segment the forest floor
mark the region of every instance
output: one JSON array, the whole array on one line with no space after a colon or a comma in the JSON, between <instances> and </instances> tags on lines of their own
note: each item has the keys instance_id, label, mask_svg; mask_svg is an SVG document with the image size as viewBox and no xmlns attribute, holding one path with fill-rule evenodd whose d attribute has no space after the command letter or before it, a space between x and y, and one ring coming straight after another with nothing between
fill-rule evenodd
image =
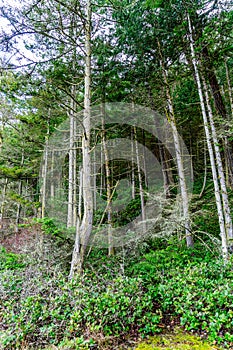
<instances>
[{"instance_id":1,"label":"forest floor","mask_svg":"<svg viewBox=\"0 0 233 350\"><path fill-rule=\"evenodd\" d=\"M146 341L142 342L137 346L135 350L174 350L216 350L221 348L214 345L209 344L206 340L204 340L200 337L188 333L183 331L182 329L177 328L171 333L168 332L164 334L151 337Z\"/></svg>"},{"instance_id":2,"label":"forest floor","mask_svg":"<svg viewBox=\"0 0 233 350\"><path fill-rule=\"evenodd\" d=\"M141 337L129 335L124 336L125 342L119 341L119 337L115 345L115 341L106 342L107 338L99 339L95 339L99 345L97 347L89 345L73 345L68 343L64 346L60 345L59 346L51 345L40 347L37 344L34 349L43 350L41 349L51 350L62 349L64 350L81 349L122 350L128 349L129 350L167 350L171 349L178 350L211 350L224 349L212 343L207 342L205 332L196 332L201 336L198 336L193 333L185 332L183 327L179 326L179 321L174 323L174 317L171 322L173 323L169 324L171 318L164 314L162 319L166 321L163 325L162 333L151 337L145 337L143 341ZM0 246L4 247L7 253L12 254L21 255L23 256L28 249L37 249L37 247L44 235L40 224L26 225L21 225L15 233L15 227L9 226L5 223L0 232ZM0 349L8 349L31 350L31 347L21 345L21 347L11 346L1 348L1 333L0 335ZM66 302L62 302L63 308ZM228 350L233 348L228 346ZM36 294L34 290L32 294ZM1 313L0 315L0 322L1 320Z\"/></svg>"},{"instance_id":3,"label":"forest floor","mask_svg":"<svg viewBox=\"0 0 233 350\"><path fill-rule=\"evenodd\" d=\"M1 226L0 231L0 245L5 248L8 252L11 252L16 254L20 254L24 253L25 249L25 248L34 243L36 236L41 235L41 228L39 225L35 225L28 227L27 226L18 227L16 231L15 226L16 225L13 225L9 222L5 221Z\"/></svg>"}]
</instances>

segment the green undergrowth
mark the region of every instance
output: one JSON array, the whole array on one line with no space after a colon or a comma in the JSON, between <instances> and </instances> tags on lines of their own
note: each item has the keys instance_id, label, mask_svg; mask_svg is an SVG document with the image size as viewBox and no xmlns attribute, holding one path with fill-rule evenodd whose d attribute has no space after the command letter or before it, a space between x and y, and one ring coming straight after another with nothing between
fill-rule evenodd
<instances>
[{"instance_id":1,"label":"green undergrowth","mask_svg":"<svg viewBox=\"0 0 233 350\"><path fill-rule=\"evenodd\" d=\"M225 265L218 255L218 250L210 249L200 245L188 251L182 243L174 239L170 242L158 241L145 248L143 254L134 254L129 251L123 253L119 251L114 257L108 258L105 251L91 250L83 276L68 281L68 271L62 268L63 264L58 263L56 253L52 246L44 245L44 250L38 255L28 254L24 265L19 269L16 263L5 265L0 274L0 349L9 349L43 349L55 346L60 349L110 349L118 348L129 339L147 338L152 335L159 335L153 341L138 345L138 350L162 348L176 349L165 344L169 340L178 342L178 335L181 339L182 334L168 335L162 338L159 336L166 328L172 330L174 325L178 325L187 332L198 334L227 349L233 346L233 278L232 261ZM190 347L191 341L198 341L195 337L181 340L180 349L195 349L196 344ZM211 349L208 344L200 340L199 349Z\"/></svg>"},{"instance_id":2,"label":"green undergrowth","mask_svg":"<svg viewBox=\"0 0 233 350\"><path fill-rule=\"evenodd\" d=\"M9 269L13 270L16 269L23 268L25 265L23 261L23 257L14 253L10 252L7 252L6 249L0 246L0 271L6 270Z\"/></svg>"},{"instance_id":3,"label":"green undergrowth","mask_svg":"<svg viewBox=\"0 0 233 350\"><path fill-rule=\"evenodd\" d=\"M151 295L156 295L163 315L170 315L170 319L178 317L180 324L188 331L200 332L206 334L211 341L217 341L217 343L232 344L233 340L232 332L233 330L233 279L232 260L225 267L222 259L214 256L211 252L200 247L194 250L181 249L173 246L168 246L167 248L157 252L153 252L144 256L142 261L132 267L133 274L141 277L145 286Z\"/></svg>"}]
</instances>

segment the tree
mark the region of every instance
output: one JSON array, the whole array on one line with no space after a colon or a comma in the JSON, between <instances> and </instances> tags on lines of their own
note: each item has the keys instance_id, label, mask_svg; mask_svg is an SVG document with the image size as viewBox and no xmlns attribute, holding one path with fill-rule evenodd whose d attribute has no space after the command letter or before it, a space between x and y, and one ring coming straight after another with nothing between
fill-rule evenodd
<instances>
[{"instance_id":1,"label":"tree","mask_svg":"<svg viewBox=\"0 0 233 350\"><path fill-rule=\"evenodd\" d=\"M207 116L204 98L199 71L194 49L194 42L192 32L192 27L190 17L187 11L187 17L189 28L190 45L192 61L194 68L200 101L202 112L207 142L210 157L213 179L215 190L216 203L218 212L220 230L222 242L222 248L223 258L226 260L228 257L228 244L227 240L229 236L231 239L232 222L225 208L223 208L221 194L219 186L218 177L219 174L221 178L221 182L224 186L224 176L222 171L220 158L218 163L218 175L217 174L216 167L215 158L211 141L214 135L211 135ZM213 125L213 121L211 117L212 126L212 134L214 132ZM206 95L207 99L208 107L210 107L208 99L208 95ZM227 193L223 192L222 194L227 197ZM217 149L217 157L219 158L219 154ZM214 137L214 142L218 141ZM215 142L215 152L217 146Z\"/></svg>"},{"instance_id":2,"label":"tree","mask_svg":"<svg viewBox=\"0 0 233 350\"><path fill-rule=\"evenodd\" d=\"M77 219L75 244L72 257L70 276L71 279L76 272L81 274L86 248L92 231L93 215L93 203L91 183L91 167L90 148L91 126L91 24L91 18L92 14L91 7L91 1L87 0L86 7L85 37L85 79L84 102L84 115L83 124L82 147L82 166L83 182L82 180L84 210L83 217L80 224L80 218Z\"/></svg>"}]
</instances>

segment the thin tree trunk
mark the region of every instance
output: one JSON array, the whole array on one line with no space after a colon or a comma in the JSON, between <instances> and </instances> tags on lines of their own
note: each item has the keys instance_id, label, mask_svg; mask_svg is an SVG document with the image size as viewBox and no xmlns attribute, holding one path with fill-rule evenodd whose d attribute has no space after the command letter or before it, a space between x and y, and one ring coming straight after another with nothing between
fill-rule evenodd
<instances>
[{"instance_id":1,"label":"thin tree trunk","mask_svg":"<svg viewBox=\"0 0 233 350\"><path fill-rule=\"evenodd\" d=\"M83 195L84 211L81 225L79 225L79 220L77 220L76 235L75 244L72 257L71 268L69 277L72 279L75 273L81 274L84 260L85 251L91 235L93 219L93 202L91 184L91 166L90 147L91 125L91 61L91 1L87 0L86 11L85 34L85 85L84 108L84 114L83 125L84 129L82 141L83 174Z\"/></svg>"},{"instance_id":2,"label":"thin tree trunk","mask_svg":"<svg viewBox=\"0 0 233 350\"><path fill-rule=\"evenodd\" d=\"M228 195L227 191L224 171L219 146L219 142L217 137L212 110L209 98L208 91L204 78L203 81L204 90L206 99L206 103L208 111L211 130L215 153L217 165L219 182L220 182L221 191L223 206L225 221L226 228L227 238L233 240L233 230L231 217L230 212L230 208L228 199Z\"/></svg>"},{"instance_id":3,"label":"thin tree trunk","mask_svg":"<svg viewBox=\"0 0 233 350\"><path fill-rule=\"evenodd\" d=\"M194 243L191 233L190 221L189 210L189 202L187 186L185 178L184 166L183 164L181 148L179 139L179 135L177 130L175 117L173 108L172 99L168 82L167 77L167 72L165 67L163 63L163 59L159 41L157 41L159 50L160 58L160 63L162 70L164 82L166 90L166 94L168 109L168 114L167 118L170 123L172 130L173 137L175 149L179 180L180 188L181 192L182 206L184 221L186 241L187 247L193 247Z\"/></svg>"},{"instance_id":4,"label":"thin tree trunk","mask_svg":"<svg viewBox=\"0 0 233 350\"><path fill-rule=\"evenodd\" d=\"M203 185L201 191L199 195L199 198L201 198L204 192L206 184L207 178L207 159L206 152L206 148L204 145L204 176Z\"/></svg>"},{"instance_id":5,"label":"thin tree trunk","mask_svg":"<svg viewBox=\"0 0 233 350\"><path fill-rule=\"evenodd\" d=\"M104 177L102 163L103 165L103 148L102 150L103 146L101 142L100 148L101 146L100 161L101 166L100 169L100 194L99 192L100 196L101 197L102 197L104 185Z\"/></svg>"},{"instance_id":6,"label":"thin tree trunk","mask_svg":"<svg viewBox=\"0 0 233 350\"><path fill-rule=\"evenodd\" d=\"M144 176L145 186L148 187L147 174L146 158L145 155L145 147L144 147L143 148L143 162ZM145 138L145 130L142 130L142 136L143 146L146 146L145 145L146 141Z\"/></svg>"},{"instance_id":7,"label":"thin tree trunk","mask_svg":"<svg viewBox=\"0 0 233 350\"><path fill-rule=\"evenodd\" d=\"M22 194L22 190L23 186L22 179L19 180L18 190L19 202L17 203L16 220L15 225L16 223L16 230L14 231L18 232L18 226L20 222L20 217L22 206L20 202ZM24 151L23 149L22 154L20 166L23 167L24 163Z\"/></svg>"},{"instance_id":8,"label":"thin tree trunk","mask_svg":"<svg viewBox=\"0 0 233 350\"><path fill-rule=\"evenodd\" d=\"M223 98L222 97L219 84L214 69L213 65L211 61L210 54L207 46L205 45L202 50L202 54L204 61L204 67L211 89L215 105L217 111L222 118L226 120L227 118L227 113ZM232 189L233 187L233 165L232 146L227 138L225 138L225 146L227 158L228 171L229 177L229 183Z\"/></svg>"},{"instance_id":9,"label":"thin tree trunk","mask_svg":"<svg viewBox=\"0 0 233 350\"><path fill-rule=\"evenodd\" d=\"M171 170L168 168L170 167L169 163L170 163L166 158L166 151L164 146L160 140L158 140L158 144L160 160L161 164L163 177L164 189L166 197L166 198L170 198L171 196L171 191L172 177Z\"/></svg>"},{"instance_id":10,"label":"thin tree trunk","mask_svg":"<svg viewBox=\"0 0 233 350\"><path fill-rule=\"evenodd\" d=\"M227 61L225 58L225 63L226 77L228 89L228 92L230 104L232 116L233 118L233 102L232 89L230 79L229 71L227 63Z\"/></svg>"},{"instance_id":11,"label":"thin tree trunk","mask_svg":"<svg viewBox=\"0 0 233 350\"><path fill-rule=\"evenodd\" d=\"M77 143L77 137L76 133L77 127L77 121L75 115L74 117L74 138L73 157L73 221L72 226L74 226L76 225L77 217ZM76 105L74 102L74 108L76 111ZM75 90L76 92L76 89Z\"/></svg>"},{"instance_id":12,"label":"thin tree trunk","mask_svg":"<svg viewBox=\"0 0 233 350\"><path fill-rule=\"evenodd\" d=\"M191 133L190 135L190 150L191 158L190 156L191 168L191 182L194 183L194 177L193 162L193 153L192 140Z\"/></svg>"},{"instance_id":13,"label":"thin tree trunk","mask_svg":"<svg viewBox=\"0 0 233 350\"><path fill-rule=\"evenodd\" d=\"M6 199L6 194L8 182L8 179L6 178L5 177L4 182L2 193L1 200L0 217L0 229L4 228L3 227L4 214Z\"/></svg>"},{"instance_id":14,"label":"thin tree trunk","mask_svg":"<svg viewBox=\"0 0 233 350\"><path fill-rule=\"evenodd\" d=\"M93 201L93 206L95 211L97 207L97 189L96 182L97 174L96 157L96 153L94 148L93 160L94 164L93 165L93 169L94 175L93 173L94 178L93 182L94 186L93 191L94 196Z\"/></svg>"},{"instance_id":15,"label":"thin tree trunk","mask_svg":"<svg viewBox=\"0 0 233 350\"><path fill-rule=\"evenodd\" d=\"M220 91L220 87L215 73L213 65L210 58L211 57L207 46L205 45L202 50L202 54L204 62L204 67L212 92L216 108L219 114L225 119L227 114L224 102Z\"/></svg>"},{"instance_id":16,"label":"thin tree trunk","mask_svg":"<svg viewBox=\"0 0 233 350\"><path fill-rule=\"evenodd\" d=\"M112 233L112 204L111 183L111 176L109 164L109 157L106 143L104 119L102 119L102 141L104 154L105 160L106 183L107 193L107 213L108 233L108 254L109 256L114 255L114 251ZM103 116L105 112L103 110Z\"/></svg>"},{"instance_id":17,"label":"thin tree trunk","mask_svg":"<svg viewBox=\"0 0 233 350\"><path fill-rule=\"evenodd\" d=\"M198 90L201 107L207 143L210 158L212 174L215 191L216 204L217 208L219 221L220 231L222 243L222 254L225 261L228 257L227 236L225 228L224 217L220 192L216 167L214 156L213 148L211 143L211 139L208 122L205 106L200 77L196 58L194 48L194 42L192 32L192 28L190 18L187 12L187 17L189 28L189 34L191 54L192 62L194 69Z\"/></svg>"},{"instance_id":18,"label":"thin tree trunk","mask_svg":"<svg viewBox=\"0 0 233 350\"><path fill-rule=\"evenodd\" d=\"M82 214L82 201L83 185L83 171L81 167L80 166L79 175L79 189L78 206L78 214L77 221L78 219L80 223L81 222Z\"/></svg>"},{"instance_id":19,"label":"thin tree trunk","mask_svg":"<svg viewBox=\"0 0 233 350\"><path fill-rule=\"evenodd\" d=\"M83 265L79 266L80 263L78 259L79 259L81 243L80 230L80 226L82 215L82 209L83 189L83 171L82 167L80 167L79 172L79 188L78 207L78 214L76 220L76 230L75 245L72 258L71 267L69 278L73 278L74 274L76 270L74 269L76 268L79 275L82 271L82 266ZM77 252L75 249L77 246Z\"/></svg>"},{"instance_id":20,"label":"thin tree trunk","mask_svg":"<svg viewBox=\"0 0 233 350\"><path fill-rule=\"evenodd\" d=\"M41 198L41 218L44 218L45 216L46 204L46 189L47 183L48 165L48 155L49 131L49 122L47 126L47 131L46 138L44 156L43 154L44 159L42 169L42 179Z\"/></svg>"},{"instance_id":21,"label":"thin tree trunk","mask_svg":"<svg viewBox=\"0 0 233 350\"><path fill-rule=\"evenodd\" d=\"M166 198L170 198L171 196L171 191L170 191L172 183L174 185L172 172L171 169L171 163L167 158L167 154L166 149L163 143L158 139L158 145L160 162L161 164L163 177L164 189L166 197ZM155 121L157 125L157 121L155 119ZM159 126L155 125L157 129L157 127Z\"/></svg>"},{"instance_id":22,"label":"thin tree trunk","mask_svg":"<svg viewBox=\"0 0 233 350\"><path fill-rule=\"evenodd\" d=\"M53 177L49 180L51 181L50 186L50 194L51 200L53 200L55 196L55 190L54 181ZM54 174L54 152L56 151L52 150L51 161L51 174Z\"/></svg>"},{"instance_id":23,"label":"thin tree trunk","mask_svg":"<svg viewBox=\"0 0 233 350\"><path fill-rule=\"evenodd\" d=\"M141 169L141 161L139 155L138 143L137 138L137 132L136 127L133 128L134 140L134 146L136 154L137 165L137 169L139 186L139 190L141 206L141 213L143 225L142 224L143 233L147 232L146 231L146 223L145 208L144 193L142 180Z\"/></svg>"},{"instance_id":24,"label":"thin tree trunk","mask_svg":"<svg viewBox=\"0 0 233 350\"><path fill-rule=\"evenodd\" d=\"M131 136L131 153L132 157L131 158L131 174L132 188L131 186L132 190L132 199L135 199L135 174L134 157L133 158L134 150L134 145L133 140L134 138L133 131L132 129Z\"/></svg>"},{"instance_id":25,"label":"thin tree trunk","mask_svg":"<svg viewBox=\"0 0 233 350\"><path fill-rule=\"evenodd\" d=\"M74 85L72 85L71 92L70 110L69 116L70 120L70 124L69 155L69 165L68 186L68 202L67 223L67 228L71 227L75 225L75 222L73 221L74 217L74 185L75 181L74 174L74 169L76 165L75 152L74 153L75 143L75 120L74 111L75 105L74 107L75 90L76 90Z\"/></svg>"},{"instance_id":26,"label":"thin tree trunk","mask_svg":"<svg viewBox=\"0 0 233 350\"><path fill-rule=\"evenodd\" d=\"M232 189L233 187L233 175L231 171L233 160L232 153L229 146L229 143L227 139L225 139L225 151L226 155L225 157L226 169L227 183ZM231 115L233 116L233 97L231 84L230 79L229 71L227 61L225 57L225 64L226 76L228 91L229 98L231 111Z\"/></svg>"}]
</instances>

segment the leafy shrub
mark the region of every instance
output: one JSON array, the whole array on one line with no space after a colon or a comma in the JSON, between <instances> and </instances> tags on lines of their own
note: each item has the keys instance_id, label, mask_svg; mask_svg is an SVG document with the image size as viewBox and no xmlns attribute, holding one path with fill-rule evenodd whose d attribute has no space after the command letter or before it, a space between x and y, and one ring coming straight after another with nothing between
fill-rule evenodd
<instances>
[{"instance_id":1,"label":"leafy shrub","mask_svg":"<svg viewBox=\"0 0 233 350\"><path fill-rule=\"evenodd\" d=\"M86 264L85 275L68 282L65 274L58 270L55 263L50 261L46 252L43 262L33 260L21 269L3 270L0 277L0 349L21 349L23 344L30 349L39 349L53 344L60 348L86 349L91 348L98 348L98 342L102 339L118 338L123 339L129 336L136 337L140 334L142 337L159 332L164 327L163 323L172 325L173 320L180 323L186 330L201 333L207 336L212 340L223 344L225 349L233 343L233 294L232 289L233 271L230 263L224 266L223 261L201 247L195 249L187 250L183 245L177 246L173 244L156 251L144 255L139 263L125 265L127 276L119 274L124 272L116 268L123 263L118 256L99 259L104 252L100 252L95 263L92 256L92 266Z\"/></svg>"},{"instance_id":2,"label":"leafy shrub","mask_svg":"<svg viewBox=\"0 0 233 350\"><path fill-rule=\"evenodd\" d=\"M8 286L5 282L4 287L8 287L8 291L5 294L0 315L4 329L0 334L1 344L3 349L20 348L20 344L24 343L35 348L44 344L51 343L57 345L61 344L66 339L67 342L73 339L80 338L87 329L90 335L98 333L104 336L124 337L128 333L147 335L156 332L160 330L158 326L162 316L157 304L153 300L150 295L144 292L143 287L140 280L136 278L120 277L111 281L98 279L96 276L85 276L81 279L79 279L68 282L59 276L54 279L45 280L42 284L38 284L36 292L34 288L29 295L24 295L18 290L18 298L12 298L10 303L8 298L9 294L10 281L8 276ZM25 285L23 288L21 280L21 286L25 291Z\"/></svg>"},{"instance_id":3,"label":"leafy shrub","mask_svg":"<svg viewBox=\"0 0 233 350\"><path fill-rule=\"evenodd\" d=\"M129 273L134 275L141 276L144 280L148 280L149 283L154 282L158 279L160 280L161 274L164 278L172 276L177 272L179 274L181 269L187 265L194 266L204 261L212 261L213 257L214 257L213 253L208 250L203 249L203 247L196 245L195 249L187 249L185 245L180 245L170 244L165 247L156 251L152 251L141 258L141 261L135 264L129 268Z\"/></svg>"},{"instance_id":4,"label":"leafy shrub","mask_svg":"<svg viewBox=\"0 0 233 350\"><path fill-rule=\"evenodd\" d=\"M182 326L189 331L202 332L207 335L210 339L226 345L233 342L233 337L231 336L233 329L233 298L232 285L233 273L230 261L225 267L222 259L211 256L211 253L206 251L202 248L191 250L178 249L173 246L163 250L145 255L143 261L135 265L132 270L134 274L140 275L143 280L148 291L151 294L152 285L156 285L156 297L162 311L163 315L169 314L171 318L179 318Z\"/></svg>"},{"instance_id":5,"label":"leafy shrub","mask_svg":"<svg viewBox=\"0 0 233 350\"><path fill-rule=\"evenodd\" d=\"M23 258L18 255L14 253L10 252L6 252L6 249L0 246L0 271L7 269L15 269L24 267L25 264L23 263L22 259Z\"/></svg>"}]
</instances>

